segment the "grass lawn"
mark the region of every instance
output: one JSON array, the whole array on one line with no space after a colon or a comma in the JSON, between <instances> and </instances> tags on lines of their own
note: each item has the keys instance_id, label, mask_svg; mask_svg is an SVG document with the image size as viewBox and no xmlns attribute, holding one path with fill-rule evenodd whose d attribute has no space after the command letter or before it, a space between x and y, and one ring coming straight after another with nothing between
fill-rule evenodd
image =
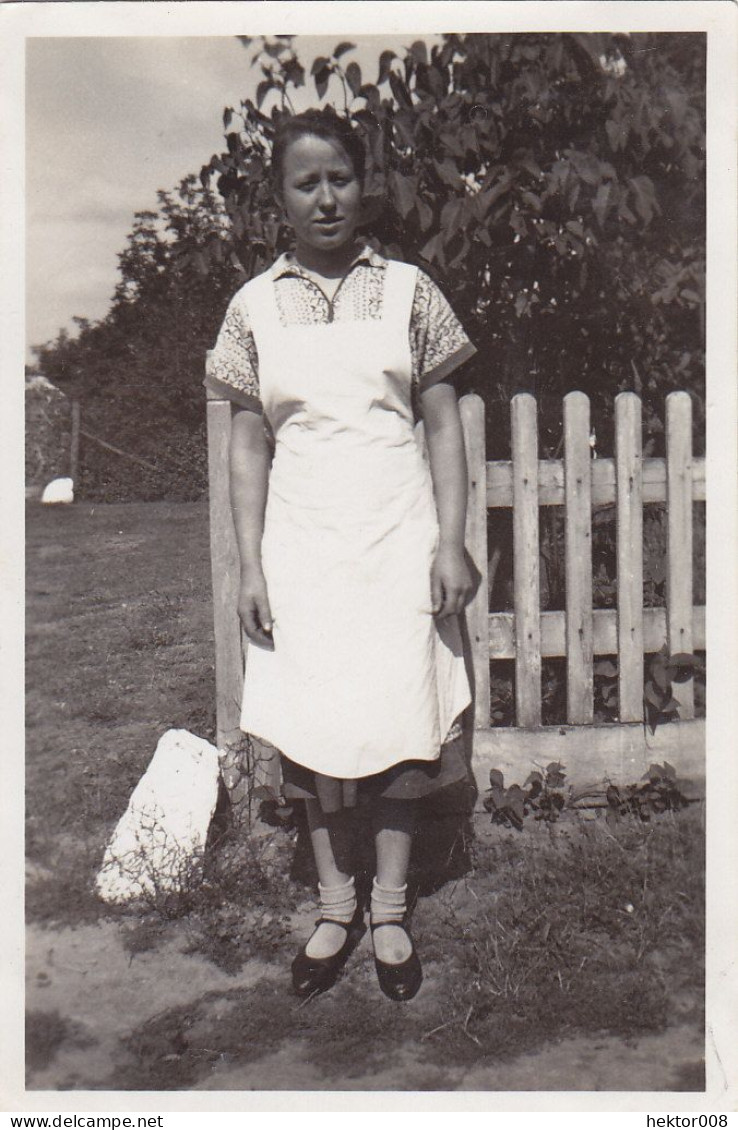
<instances>
[{"instance_id":1,"label":"grass lawn","mask_svg":"<svg viewBox=\"0 0 738 1130\"><path fill-rule=\"evenodd\" d=\"M199 504L79 505L28 509L27 776L28 818L28 1087L47 1089L543 1089L701 1089L704 936L704 826L701 805L643 823L628 818L612 829L599 819L568 819L552 827L528 822L522 832L493 826L485 813L468 814L458 796L427 810L421 827L413 879L418 896L412 927L427 970L424 986L412 1005L396 1005L380 996L366 939L335 990L314 1002L298 1003L288 990L288 961L309 932L314 917L310 872L301 828L223 835L210 852L205 883L185 898L115 912L97 900L93 885L105 845L164 729L180 726L212 740L214 732L214 677L206 506Z\"/></svg>"}]
</instances>

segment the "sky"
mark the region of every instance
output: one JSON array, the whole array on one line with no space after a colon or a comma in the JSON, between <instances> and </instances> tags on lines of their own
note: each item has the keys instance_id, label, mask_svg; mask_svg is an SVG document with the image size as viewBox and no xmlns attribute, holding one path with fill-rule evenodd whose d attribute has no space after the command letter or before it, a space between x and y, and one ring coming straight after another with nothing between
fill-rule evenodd
<instances>
[{"instance_id":1,"label":"sky","mask_svg":"<svg viewBox=\"0 0 738 1130\"><path fill-rule=\"evenodd\" d=\"M224 147L222 110L253 96L261 71L250 66L251 55L235 36L177 37L29 37L26 47L26 335L28 347L54 339L62 326L73 330L73 316L97 320L106 314L117 280L117 254L123 250L136 211L157 208L157 189L172 190L186 174L199 173L201 166ZM419 36L384 37L332 35L329 39L303 35L295 38L297 53L306 67L318 53L330 54L340 39L351 38L358 50L343 57L344 65L354 57L371 80L376 80L376 58L387 47L398 50Z\"/></svg>"}]
</instances>

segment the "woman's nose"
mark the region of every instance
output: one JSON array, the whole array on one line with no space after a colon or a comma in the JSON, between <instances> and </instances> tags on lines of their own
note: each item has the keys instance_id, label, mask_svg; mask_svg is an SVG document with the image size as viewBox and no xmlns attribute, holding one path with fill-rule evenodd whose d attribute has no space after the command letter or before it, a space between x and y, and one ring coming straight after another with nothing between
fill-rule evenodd
<instances>
[{"instance_id":1,"label":"woman's nose","mask_svg":"<svg viewBox=\"0 0 738 1130\"><path fill-rule=\"evenodd\" d=\"M332 210L335 206L335 200L332 187L328 182L323 182L320 186L318 201L319 207L326 211Z\"/></svg>"}]
</instances>

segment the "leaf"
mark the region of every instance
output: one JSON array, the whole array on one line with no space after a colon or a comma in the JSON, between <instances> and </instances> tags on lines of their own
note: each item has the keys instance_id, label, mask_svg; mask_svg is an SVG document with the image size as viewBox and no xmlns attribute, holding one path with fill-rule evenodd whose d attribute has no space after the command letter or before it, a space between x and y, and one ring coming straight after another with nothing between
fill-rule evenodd
<instances>
[{"instance_id":1,"label":"leaf","mask_svg":"<svg viewBox=\"0 0 738 1130\"><path fill-rule=\"evenodd\" d=\"M346 69L346 79L354 97L358 97L362 83L362 76L359 64L352 60Z\"/></svg>"},{"instance_id":2,"label":"leaf","mask_svg":"<svg viewBox=\"0 0 738 1130\"><path fill-rule=\"evenodd\" d=\"M671 667L675 669L675 673L672 680L677 683L684 683L693 677L694 671L699 663L698 657L690 653L678 653L670 657L669 662Z\"/></svg>"},{"instance_id":3,"label":"leaf","mask_svg":"<svg viewBox=\"0 0 738 1130\"><path fill-rule=\"evenodd\" d=\"M386 50L381 53L379 60L379 73L377 81L378 86L387 76L389 74L392 61L397 58L396 53L390 50Z\"/></svg>"},{"instance_id":4,"label":"leaf","mask_svg":"<svg viewBox=\"0 0 738 1130\"><path fill-rule=\"evenodd\" d=\"M454 188L459 188L461 181L459 171L455 163L449 159L445 159L441 162L434 160L433 165L440 179L448 186Z\"/></svg>"},{"instance_id":5,"label":"leaf","mask_svg":"<svg viewBox=\"0 0 738 1130\"><path fill-rule=\"evenodd\" d=\"M602 184L598 189L592 204L593 211L601 228L604 228L611 192L611 184Z\"/></svg>"},{"instance_id":6,"label":"leaf","mask_svg":"<svg viewBox=\"0 0 738 1130\"><path fill-rule=\"evenodd\" d=\"M664 695L659 692L650 679L645 686L645 696L646 702L653 706L656 710L660 712L662 707L662 703L664 700Z\"/></svg>"},{"instance_id":7,"label":"leaf","mask_svg":"<svg viewBox=\"0 0 738 1130\"><path fill-rule=\"evenodd\" d=\"M494 787L504 788L504 776L502 772L496 769L491 769L489 775L490 785Z\"/></svg>"},{"instance_id":8,"label":"leaf","mask_svg":"<svg viewBox=\"0 0 738 1130\"><path fill-rule=\"evenodd\" d=\"M523 238L528 235L528 228L522 215L518 210L513 210L510 216L509 223L515 234Z\"/></svg>"},{"instance_id":9,"label":"leaf","mask_svg":"<svg viewBox=\"0 0 738 1130\"><path fill-rule=\"evenodd\" d=\"M516 316L519 318L528 310L529 305L528 296L521 292L516 297L514 307Z\"/></svg>"},{"instance_id":10,"label":"leaf","mask_svg":"<svg viewBox=\"0 0 738 1130\"><path fill-rule=\"evenodd\" d=\"M634 204L636 212L647 226L653 218L656 204L653 183L648 176L637 176L628 181L634 196Z\"/></svg>"},{"instance_id":11,"label":"leaf","mask_svg":"<svg viewBox=\"0 0 738 1130\"><path fill-rule=\"evenodd\" d=\"M424 66L428 66L428 56L426 44L421 39L413 43L410 48L410 52L416 62Z\"/></svg>"},{"instance_id":12,"label":"leaf","mask_svg":"<svg viewBox=\"0 0 738 1130\"><path fill-rule=\"evenodd\" d=\"M356 48L356 44L347 41L343 41L333 50L333 59L340 59L342 55Z\"/></svg>"},{"instance_id":13,"label":"leaf","mask_svg":"<svg viewBox=\"0 0 738 1130\"><path fill-rule=\"evenodd\" d=\"M393 171L390 175L390 184L393 191L394 201L398 211L403 220L409 215L416 203L416 186L411 178Z\"/></svg>"},{"instance_id":14,"label":"leaf","mask_svg":"<svg viewBox=\"0 0 738 1130\"><path fill-rule=\"evenodd\" d=\"M329 70L327 69L315 76L315 81L316 91L319 98L323 98L327 90L330 74Z\"/></svg>"},{"instance_id":15,"label":"leaf","mask_svg":"<svg viewBox=\"0 0 738 1130\"><path fill-rule=\"evenodd\" d=\"M233 112L232 108L225 108L223 112L223 125L224 129L227 129L231 121L233 116Z\"/></svg>"},{"instance_id":16,"label":"leaf","mask_svg":"<svg viewBox=\"0 0 738 1130\"><path fill-rule=\"evenodd\" d=\"M412 108L412 100L407 87L402 78L395 71L389 71L389 78L390 87L395 98L399 105L408 108Z\"/></svg>"},{"instance_id":17,"label":"leaf","mask_svg":"<svg viewBox=\"0 0 738 1130\"><path fill-rule=\"evenodd\" d=\"M498 787L494 787L488 791L487 798L490 804L486 805L488 812L492 809L500 810L505 807L505 796L504 789Z\"/></svg>"},{"instance_id":18,"label":"leaf","mask_svg":"<svg viewBox=\"0 0 738 1130\"><path fill-rule=\"evenodd\" d=\"M283 71L288 81L297 88L303 86L305 81L305 72L304 68L296 58L286 61L283 65Z\"/></svg>"},{"instance_id":19,"label":"leaf","mask_svg":"<svg viewBox=\"0 0 738 1130\"><path fill-rule=\"evenodd\" d=\"M460 197L453 197L444 204L441 214L441 226L442 230L451 231L456 231L460 225L464 210L464 200Z\"/></svg>"},{"instance_id":20,"label":"leaf","mask_svg":"<svg viewBox=\"0 0 738 1130\"><path fill-rule=\"evenodd\" d=\"M433 223L434 217L434 213L432 207L419 195L416 199L415 205L418 215L421 231L425 232L429 230Z\"/></svg>"},{"instance_id":21,"label":"leaf","mask_svg":"<svg viewBox=\"0 0 738 1130\"><path fill-rule=\"evenodd\" d=\"M615 678L618 674L617 666L610 661L600 661L594 665L594 674L609 678Z\"/></svg>"},{"instance_id":22,"label":"leaf","mask_svg":"<svg viewBox=\"0 0 738 1130\"><path fill-rule=\"evenodd\" d=\"M257 106L260 108L263 103L266 96L273 87L272 79L264 79L258 85L256 91Z\"/></svg>"},{"instance_id":23,"label":"leaf","mask_svg":"<svg viewBox=\"0 0 738 1130\"><path fill-rule=\"evenodd\" d=\"M508 812L515 818L513 822L514 822L516 826L521 827L525 817L524 802L522 796L520 798L516 798L512 803L508 804Z\"/></svg>"},{"instance_id":24,"label":"leaf","mask_svg":"<svg viewBox=\"0 0 738 1130\"><path fill-rule=\"evenodd\" d=\"M440 233L437 233L431 237L421 249L420 254L426 261L431 263L437 261L441 267L445 267L445 260L443 248L443 241Z\"/></svg>"},{"instance_id":25,"label":"leaf","mask_svg":"<svg viewBox=\"0 0 738 1130\"><path fill-rule=\"evenodd\" d=\"M522 193L521 199L532 208L536 214L540 214L542 210L542 203L539 196L529 191L526 191Z\"/></svg>"},{"instance_id":26,"label":"leaf","mask_svg":"<svg viewBox=\"0 0 738 1130\"><path fill-rule=\"evenodd\" d=\"M650 670L652 677L655 683L662 692L667 692L670 686L670 681L667 664L662 660L656 659L652 662Z\"/></svg>"},{"instance_id":27,"label":"leaf","mask_svg":"<svg viewBox=\"0 0 738 1130\"><path fill-rule=\"evenodd\" d=\"M329 68L330 64L330 60L324 56L318 56L313 62L310 73L314 76Z\"/></svg>"}]
</instances>

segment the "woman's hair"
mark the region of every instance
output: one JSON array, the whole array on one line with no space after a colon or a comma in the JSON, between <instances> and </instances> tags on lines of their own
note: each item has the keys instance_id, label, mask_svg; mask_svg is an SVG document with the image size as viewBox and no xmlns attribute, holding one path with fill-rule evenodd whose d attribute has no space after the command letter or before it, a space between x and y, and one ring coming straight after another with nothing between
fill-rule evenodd
<instances>
[{"instance_id":1,"label":"woman's hair","mask_svg":"<svg viewBox=\"0 0 738 1130\"><path fill-rule=\"evenodd\" d=\"M340 117L330 106L319 110L311 109L299 114L283 118L277 125L272 147L271 174L275 189L280 194L282 189L284 158L289 145L300 138L307 136L313 136L336 142L343 148L349 158L358 181L363 186L365 176L366 154L363 142L348 120Z\"/></svg>"}]
</instances>

